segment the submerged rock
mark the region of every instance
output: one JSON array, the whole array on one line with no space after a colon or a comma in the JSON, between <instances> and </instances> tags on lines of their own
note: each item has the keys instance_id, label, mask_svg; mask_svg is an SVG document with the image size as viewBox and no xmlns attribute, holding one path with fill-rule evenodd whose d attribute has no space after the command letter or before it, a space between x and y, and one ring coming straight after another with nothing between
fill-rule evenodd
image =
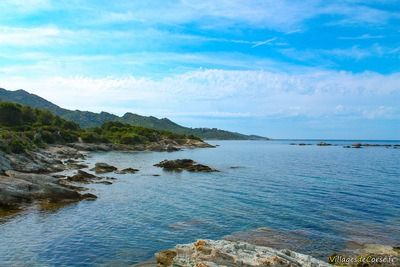
<instances>
[{"instance_id":1,"label":"submerged rock","mask_svg":"<svg viewBox=\"0 0 400 267\"><path fill-rule=\"evenodd\" d=\"M112 172L117 170L117 168L113 166L106 163L96 163L94 168L90 170L95 171L96 174L99 174Z\"/></svg>"},{"instance_id":2,"label":"submerged rock","mask_svg":"<svg viewBox=\"0 0 400 267\"><path fill-rule=\"evenodd\" d=\"M154 165L154 166L163 168L163 169L171 171L179 171L186 170L190 172L215 172L218 170L213 169L208 166L196 163L196 162L190 159L178 159L176 160L166 160L162 161L159 163Z\"/></svg>"},{"instance_id":3,"label":"submerged rock","mask_svg":"<svg viewBox=\"0 0 400 267\"><path fill-rule=\"evenodd\" d=\"M279 250L267 247L253 245L243 242L237 242L222 240L215 241L213 240L198 240L197 242L184 245L177 245L174 249L162 251L156 254L157 266L162 267L176 266L179 267L236 266L244 266L248 267L257 266L296 266L319 267L326 267L330 266L329 264L309 256L285 249Z\"/></svg>"},{"instance_id":4,"label":"submerged rock","mask_svg":"<svg viewBox=\"0 0 400 267\"><path fill-rule=\"evenodd\" d=\"M130 168L126 168L118 171L115 171L116 174L125 174L129 173L131 174L135 173L139 171L138 169Z\"/></svg>"}]
</instances>

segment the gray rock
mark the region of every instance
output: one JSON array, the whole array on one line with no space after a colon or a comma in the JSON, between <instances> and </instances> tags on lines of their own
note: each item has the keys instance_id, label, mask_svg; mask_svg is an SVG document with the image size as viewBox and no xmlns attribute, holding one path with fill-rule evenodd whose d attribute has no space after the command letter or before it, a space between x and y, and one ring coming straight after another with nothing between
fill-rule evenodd
<instances>
[{"instance_id":1,"label":"gray rock","mask_svg":"<svg viewBox=\"0 0 400 267\"><path fill-rule=\"evenodd\" d=\"M319 267L327 267L331 265L307 255L288 250L278 250L267 247L253 245L243 242L237 242L222 240L198 240L197 242L184 245L177 245L175 249L163 251L156 253L156 259L159 267L166 267L170 266L183 267L202 267L225 266L244 266L248 267L265 266L290 266Z\"/></svg>"},{"instance_id":2,"label":"gray rock","mask_svg":"<svg viewBox=\"0 0 400 267\"><path fill-rule=\"evenodd\" d=\"M34 200L47 200L56 202L67 201L76 201L80 200L84 197L77 192L60 183L58 179L48 175L36 174L27 174L9 170L10 171L6 171L7 176L0 176L0 207L17 207L24 203L31 202Z\"/></svg>"}]
</instances>

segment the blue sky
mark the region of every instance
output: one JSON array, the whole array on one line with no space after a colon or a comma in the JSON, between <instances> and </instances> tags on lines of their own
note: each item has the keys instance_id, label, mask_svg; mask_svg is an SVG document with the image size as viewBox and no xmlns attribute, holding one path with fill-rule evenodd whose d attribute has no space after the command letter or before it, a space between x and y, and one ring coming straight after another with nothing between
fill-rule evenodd
<instances>
[{"instance_id":1,"label":"blue sky","mask_svg":"<svg viewBox=\"0 0 400 267\"><path fill-rule=\"evenodd\" d=\"M2 0L0 4L0 87L12 90L22 88L42 96L66 108L96 111L107 111L121 115L126 111L169 118L184 125L194 127L207 126L280 138L400 139L400 0L350 0L322 1L317 0L287 1L258 0L148 1Z\"/></svg>"}]
</instances>

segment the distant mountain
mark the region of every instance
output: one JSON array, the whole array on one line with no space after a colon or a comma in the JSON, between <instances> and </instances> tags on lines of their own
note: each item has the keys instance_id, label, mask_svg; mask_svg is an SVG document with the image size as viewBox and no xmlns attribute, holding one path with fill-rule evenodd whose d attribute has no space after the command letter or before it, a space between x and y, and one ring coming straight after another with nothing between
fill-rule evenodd
<instances>
[{"instance_id":1,"label":"distant mountain","mask_svg":"<svg viewBox=\"0 0 400 267\"><path fill-rule=\"evenodd\" d=\"M111 121L117 121L130 124L136 126L140 126L153 129L161 130L165 130L181 134L191 134L204 139L235 140L268 140L268 138L254 135L246 135L234 132L231 132L214 128L190 128L179 125L166 118L159 119L152 116L142 116L137 114L129 113L124 114L122 117L106 112L97 113L86 111L82 111L76 110L74 111L62 108L50 102L45 99L34 94L31 94L24 90L10 91L0 88L0 102L13 102L22 104L37 108L46 109L63 118L78 123L81 127L85 128L101 126L104 122Z\"/></svg>"}]
</instances>

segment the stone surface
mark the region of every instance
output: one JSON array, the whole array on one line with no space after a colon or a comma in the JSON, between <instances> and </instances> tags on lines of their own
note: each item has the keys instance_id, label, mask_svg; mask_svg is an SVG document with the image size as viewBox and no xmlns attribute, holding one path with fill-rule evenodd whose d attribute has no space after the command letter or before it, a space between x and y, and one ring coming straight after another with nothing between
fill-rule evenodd
<instances>
[{"instance_id":1,"label":"stone surface","mask_svg":"<svg viewBox=\"0 0 400 267\"><path fill-rule=\"evenodd\" d=\"M112 172L117 171L117 168L106 163L96 163L94 168L90 170L95 171L96 174L100 174Z\"/></svg>"},{"instance_id":2,"label":"stone surface","mask_svg":"<svg viewBox=\"0 0 400 267\"><path fill-rule=\"evenodd\" d=\"M89 183L94 181L95 180L99 180L100 178L94 175L81 170L78 170L77 174L76 174L72 176L67 178L68 181L74 182Z\"/></svg>"},{"instance_id":3,"label":"stone surface","mask_svg":"<svg viewBox=\"0 0 400 267\"><path fill-rule=\"evenodd\" d=\"M10 208L17 207L22 204L31 202L35 200L47 200L56 202L67 201L77 201L86 198L76 191L60 183L58 179L48 175L38 174L28 174L9 170L5 172L7 176L0 176L0 207L5 208Z\"/></svg>"},{"instance_id":4,"label":"stone surface","mask_svg":"<svg viewBox=\"0 0 400 267\"><path fill-rule=\"evenodd\" d=\"M243 242L238 242L223 240L198 240L197 242L184 245L177 245L175 249L163 251L156 253L157 266L162 267L174 266L179 267L198 267L231 266L243 266L247 267L258 266L290 266L319 267L325 267L332 266L327 263L314 258L310 256L294 252L286 249L280 250L267 247L253 245Z\"/></svg>"},{"instance_id":5,"label":"stone surface","mask_svg":"<svg viewBox=\"0 0 400 267\"><path fill-rule=\"evenodd\" d=\"M214 172L218 170L213 169L208 166L196 163L196 162L190 159L177 159L175 160L166 160L162 161L157 164L154 165L154 166L163 168L164 170L173 171L179 171L186 170L190 172Z\"/></svg>"}]
</instances>

